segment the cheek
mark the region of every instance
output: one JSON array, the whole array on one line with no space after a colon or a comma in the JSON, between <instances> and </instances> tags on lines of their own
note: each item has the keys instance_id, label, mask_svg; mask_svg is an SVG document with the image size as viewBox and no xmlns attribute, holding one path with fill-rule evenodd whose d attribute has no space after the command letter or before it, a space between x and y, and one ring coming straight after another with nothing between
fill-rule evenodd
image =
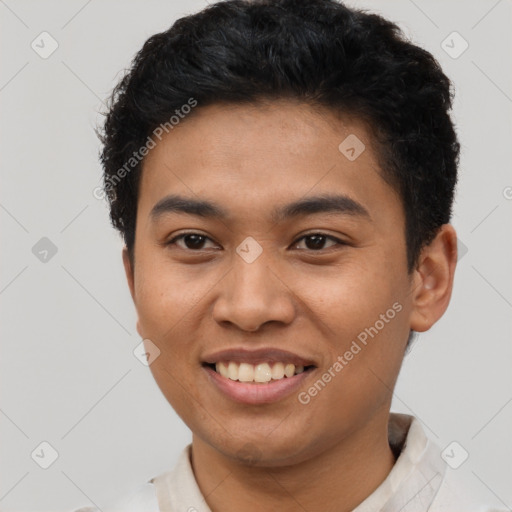
<instances>
[{"instance_id":1,"label":"cheek","mask_svg":"<svg viewBox=\"0 0 512 512\"><path fill-rule=\"evenodd\" d=\"M400 274L389 267L389 272L382 272L379 266L353 264L351 268L340 269L338 276L315 281L315 292L303 297L304 301L311 306L312 318L319 320L318 329L325 333L329 354L326 360L327 369L337 361L342 367L338 365L332 387L334 393L340 393L343 399L356 405L359 399L368 401L368 396L387 395L386 386L394 381L402 360L403 350L409 330L406 296L407 289ZM326 345L318 346L325 351Z\"/></svg>"},{"instance_id":2,"label":"cheek","mask_svg":"<svg viewBox=\"0 0 512 512\"><path fill-rule=\"evenodd\" d=\"M174 330L183 329L188 317L193 310L201 307L201 302L212 285L205 273L204 279L192 277L190 272L168 262L149 258L145 260L141 259L137 271L135 283L136 307L141 327L149 336L165 339L171 335Z\"/></svg>"},{"instance_id":3,"label":"cheek","mask_svg":"<svg viewBox=\"0 0 512 512\"><path fill-rule=\"evenodd\" d=\"M327 337L335 339L339 348L343 348L347 341L355 337L366 328L371 326L397 302L403 294L403 290L397 275L394 279L392 272L384 272L371 266L354 261L351 265L346 264L326 274L319 274L313 279L304 280L303 276L296 276L295 282L303 284L294 288L304 303L308 305L311 311L311 319L317 319L320 323L319 328L324 327ZM395 311L391 310L389 316L395 317Z\"/></svg>"},{"instance_id":4,"label":"cheek","mask_svg":"<svg viewBox=\"0 0 512 512\"><path fill-rule=\"evenodd\" d=\"M212 419L207 417L209 415L214 415L215 411L209 405L197 407L202 404L200 391L196 389L196 385L195 380L190 378L190 372L173 350L163 350L160 355L150 366L153 377L156 383L163 395L174 410L188 426L195 425L194 430L200 427L202 422L206 422Z\"/></svg>"}]
</instances>

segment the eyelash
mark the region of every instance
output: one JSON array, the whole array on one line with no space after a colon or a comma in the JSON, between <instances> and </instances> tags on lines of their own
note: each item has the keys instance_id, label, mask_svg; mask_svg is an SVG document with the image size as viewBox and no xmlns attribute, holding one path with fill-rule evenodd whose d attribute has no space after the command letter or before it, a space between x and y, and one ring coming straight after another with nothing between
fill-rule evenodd
<instances>
[{"instance_id":1,"label":"eyelash","mask_svg":"<svg viewBox=\"0 0 512 512\"><path fill-rule=\"evenodd\" d=\"M331 240L336 242L339 247L348 244L339 239L330 235L320 232L314 232L312 233L308 233L295 240L292 245L297 245L298 242L306 238L314 236L320 236ZM207 240L212 240L208 237L200 233L196 232L188 232L178 235L165 244L167 246L176 245L176 241L182 239L188 235L197 235L202 237ZM298 249L301 250L306 250L307 252L318 253L336 246L332 246L325 249L311 250L313 249ZM182 250L199 253L205 249L197 249L197 250L186 248Z\"/></svg>"}]
</instances>

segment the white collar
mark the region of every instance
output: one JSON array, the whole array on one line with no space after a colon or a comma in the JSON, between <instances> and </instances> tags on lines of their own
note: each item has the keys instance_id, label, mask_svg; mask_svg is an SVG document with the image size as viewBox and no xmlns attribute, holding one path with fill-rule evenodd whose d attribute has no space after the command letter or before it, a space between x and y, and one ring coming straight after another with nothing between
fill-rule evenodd
<instances>
[{"instance_id":1,"label":"white collar","mask_svg":"<svg viewBox=\"0 0 512 512\"><path fill-rule=\"evenodd\" d=\"M352 512L373 512L377 510L384 512L426 512L434 500L444 478L446 465L439 455L440 450L432 441L427 438L419 420L409 415L390 413L388 432L390 446L398 457L391 471L381 485ZM149 481L154 484L160 510L194 510L198 512L211 512L197 484L190 461L191 443L182 452L173 470L161 474Z\"/></svg>"},{"instance_id":2,"label":"white collar","mask_svg":"<svg viewBox=\"0 0 512 512\"><path fill-rule=\"evenodd\" d=\"M389 438L389 443L394 452L399 454L395 464L386 478L377 489L360 504L353 512L373 512L377 510L384 512L425 512L429 510L443 481L446 469L446 465L440 456L440 450L437 445L427 438L419 420L409 415L391 413L388 426Z\"/></svg>"}]
</instances>

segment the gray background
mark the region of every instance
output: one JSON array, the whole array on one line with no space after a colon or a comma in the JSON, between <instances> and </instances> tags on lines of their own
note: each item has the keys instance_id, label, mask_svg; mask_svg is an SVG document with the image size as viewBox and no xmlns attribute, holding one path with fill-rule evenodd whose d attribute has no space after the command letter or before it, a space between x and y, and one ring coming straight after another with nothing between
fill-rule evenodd
<instances>
[{"instance_id":1,"label":"gray background","mask_svg":"<svg viewBox=\"0 0 512 512\"><path fill-rule=\"evenodd\" d=\"M169 27L176 18L204 7L205 1L56 1L0 0L1 67L0 71L1 167L0 222L3 241L0 286L2 348L0 421L1 443L0 509L4 511L62 511L93 503L101 508L158 473L171 468L183 446L191 440L190 433L165 400L147 368L131 352L141 342L135 330L135 314L121 264L121 240L109 224L106 203L93 197L93 189L100 184L99 145L92 128L101 120L102 103L146 38ZM511 322L512 296L511 241L512 177L510 172L512 134L511 1L353 1L349 4L367 8L396 21L414 41L434 54L456 87L454 117L462 145L461 176L453 221L462 244L452 301L447 314L430 332L420 335L404 363L394 396L393 410L417 415L441 450L456 440L470 455L457 471L463 473L475 490L502 506L512 507L512 441ZM469 43L469 48L456 59L448 55L440 44L455 30ZM44 60L30 46L42 31L48 31L60 46ZM60 454L48 469L42 469L30 455L45 440ZM57 254L37 257L41 237L47 237L57 247ZM51 452L39 449L40 461Z\"/></svg>"}]
</instances>

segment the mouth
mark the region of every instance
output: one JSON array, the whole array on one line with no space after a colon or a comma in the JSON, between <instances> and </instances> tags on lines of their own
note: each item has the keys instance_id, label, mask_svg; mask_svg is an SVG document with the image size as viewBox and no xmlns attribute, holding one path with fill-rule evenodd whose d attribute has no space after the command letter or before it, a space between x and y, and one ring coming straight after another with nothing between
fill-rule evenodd
<instances>
[{"instance_id":1,"label":"mouth","mask_svg":"<svg viewBox=\"0 0 512 512\"><path fill-rule=\"evenodd\" d=\"M285 379L289 379L304 372L308 372L314 369L315 365L296 365L292 363L282 362L272 362L272 361L253 364L246 362L227 361L227 360L214 363L203 363L203 365L225 378L234 381L258 384L267 384Z\"/></svg>"},{"instance_id":2,"label":"mouth","mask_svg":"<svg viewBox=\"0 0 512 512\"><path fill-rule=\"evenodd\" d=\"M286 351L275 349L261 349L257 350L237 349L231 349L212 354L204 358L202 366L210 383L226 397L237 402L247 404L267 404L279 401L295 392L299 391L303 384L318 367L313 360L307 359Z\"/></svg>"}]
</instances>

